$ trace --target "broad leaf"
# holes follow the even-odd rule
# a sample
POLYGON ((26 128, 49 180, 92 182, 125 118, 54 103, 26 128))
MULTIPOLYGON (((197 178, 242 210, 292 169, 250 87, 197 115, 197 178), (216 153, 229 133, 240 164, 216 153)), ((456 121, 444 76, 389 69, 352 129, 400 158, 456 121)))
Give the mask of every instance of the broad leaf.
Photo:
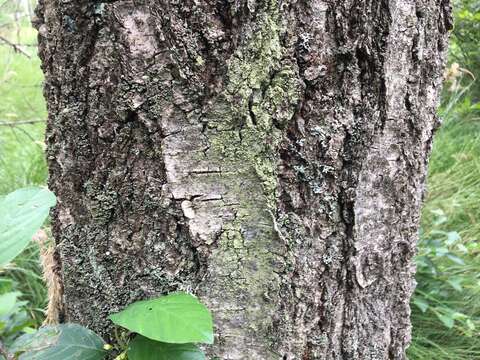
POLYGON ((17 338, 10 348, 9 351, 14 354, 32 351, 36 351, 48 348, 56 344, 60 335, 60 328, 53 326, 47 326, 39 329, 33 333, 25 334, 17 338))
POLYGON ((93 332, 77 324, 63 324, 56 326, 49 326, 39 329, 36 333, 23 335, 15 341, 10 350, 14 354, 20 353, 19 360, 103 360, 107 352, 103 348, 104 344, 103 340, 93 332))
POLYGON ((11 312, 14 308, 17 301, 17 297, 21 294, 18 292, 10 292, 0 296, 0 316, 6 315, 11 312))
POLYGON ((129 360, 201 360, 205 360, 205 357, 201 350, 193 344, 189 343, 185 344, 170 344, 151 340, 140 335, 138 335, 130 342, 127 354, 129 360))
POLYGON ((53 193, 46 189, 42 188, 24 188, 9 194, 0 201, 0 268, 15 258, 27 245, 32 237, 41 226, 49 214, 49 209, 55 205, 56 199, 53 193))
POLYGON ((111 315, 110 318, 114 323, 153 340, 169 343, 192 343, 199 342, 213 344, 213 330, 212 317, 208 309, 193 296, 185 293, 174 293, 169 295, 155 299, 135 302, 119 313, 111 315))

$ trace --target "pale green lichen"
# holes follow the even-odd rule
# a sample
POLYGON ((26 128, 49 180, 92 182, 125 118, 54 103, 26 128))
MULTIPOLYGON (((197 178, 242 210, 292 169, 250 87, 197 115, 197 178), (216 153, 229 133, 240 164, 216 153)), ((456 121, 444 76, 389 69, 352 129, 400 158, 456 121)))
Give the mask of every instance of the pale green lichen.
POLYGON ((251 93, 252 89, 260 89, 269 76, 272 70, 277 67, 282 55, 282 48, 280 44, 279 33, 279 28, 277 24, 278 11, 274 9, 272 13, 265 13, 261 15, 263 19, 260 24, 260 29, 254 33, 248 42, 245 47, 240 47, 234 54, 231 59, 228 69, 228 78, 229 82, 226 88, 227 93, 233 96, 240 96, 246 104, 251 93))
POLYGON ((203 66, 205 63, 205 61, 202 56, 198 55, 195 59, 197 65, 199 66, 203 66))
POLYGON ((216 130, 223 130, 210 138, 213 149, 218 150, 225 161, 240 162, 247 172, 253 168, 262 182, 268 206, 273 209, 276 201, 275 191, 277 183, 277 160, 276 149, 281 139, 281 130, 293 116, 300 92, 300 85, 295 69, 295 65, 284 59, 284 55, 280 40, 280 34, 283 30, 279 26, 280 21, 276 1, 271 1, 268 10, 261 14, 260 28, 252 34, 245 46, 239 48, 232 57, 228 67, 228 82, 219 102, 210 117, 216 120, 214 124, 216 130), (236 132, 228 131, 240 123, 244 126, 236 132))
POLYGON ((236 209, 235 219, 224 224, 216 245, 209 259, 210 265, 219 275, 209 286, 210 291, 223 293, 227 305, 229 295, 234 299, 247 293, 254 303, 244 303, 246 323, 253 333, 266 335, 276 308, 268 299, 280 290, 279 274, 289 265, 282 254, 286 254, 285 245, 275 230, 275 220, 271 214, 275 213, 277 178, 278 146, 283 136, 282 132, 294 115, 300 94, 300 86, 296 66, 284 52, 280 39, 282 32, 277 1, 271 0, 265 9, 256 9, 259 26, 246 36, 246 40, 232 56, 228 64, 227 79, 224 90, 212 105, 205 117, 207 125, 204 134, 209 144, 206 156, 210 161, 217 160, 222 164, 222 180, 239 205, 236 209))
POLYGON ((89 204, 90 205, 89 209, 92 217, 100 222, 108 222, 117 204, 118 200, 118 193, 113 190, 108 190, 108 184, 105 185, 105 188, 102 188, 93 182, 91 181, 86 181, 84 185, 85 191, 86 189, 86 194, 91 200, 89 204))

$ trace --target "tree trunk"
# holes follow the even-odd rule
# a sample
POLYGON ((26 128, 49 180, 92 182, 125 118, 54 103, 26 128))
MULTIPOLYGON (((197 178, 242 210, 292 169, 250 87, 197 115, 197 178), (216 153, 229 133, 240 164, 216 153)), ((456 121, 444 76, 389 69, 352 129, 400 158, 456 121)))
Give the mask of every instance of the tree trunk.
POLYGON ((448 0, 355 0, 335 1, 305 0, 120 0, 107 2, 41 0, 36 14, 49 114, 47 136, 50 185, 59 198, 53 217, 53 229, 62 270, 66 321, 80 322, 110 339, 111 325, 105 317, 132 302, 181 289, 193 292, 213 310, 217 340, 207 353, 222 359, 403 359, 410 340, 409 300, 414 288, 414 256, 428 156, 434 131, 439 123, 436 114, 448 30, 452 27, 448 0))

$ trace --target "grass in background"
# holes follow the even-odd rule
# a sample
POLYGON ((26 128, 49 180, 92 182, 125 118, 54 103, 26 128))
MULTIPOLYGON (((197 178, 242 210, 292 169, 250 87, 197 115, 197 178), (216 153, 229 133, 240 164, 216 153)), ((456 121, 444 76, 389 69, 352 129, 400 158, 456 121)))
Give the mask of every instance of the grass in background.
MULTIPOLYGON (((45 104, 42 93, 42 84, 43 78, 40 68, 40 62, 37 56, 35 47, 29 47, 25 49, 32 57, 31 59, 15 52, 9 47, 2 44, 0 50, 0 196, 19 188, 34 185, 41 185, 46 183, 47 170, 44 155, 44 123, 38 123, 30 125, 9 126, 5 123, 13 124, 25 121, 46 119, 46 113, 45 104)), ((41 271, 38 260, 39 256, 38 246, 32 242, 27 249, 0 275, 0 281, 5 280, 11 281, 13 288, 23 294, 21 299, 28 303, 23 307, 32 319, 34 324, 40 324, 43 319, 43 310, 46 304, 46 289, 41 277, 41 271)), ((25 44, 34 44, 36 40, 36 33, 25 20, 18 32, 16 28, 4 27, 0 28, 3 35, 9 38, 14 38, 25 44)))
POLYGON ((429 168, 428 195, 423 209, 421 239, 417 259, 417 288, 412 304, 413 342, 408 352, 411 360, 465 360, 480 359, 480 244, 479 240, 480 226, 480 122, 478 105, 471 104, 468 89, 465 86, 463 94, 448 94, 448 102, 442 106, 441 113, 444 123, 436 136, 429 168))
MULTIPOLYGON (((21 54, 15 53, 12 48, 2 45, 0 49, 0 177, 0 194, 5 194, 17 188, 35 184, 44 184, 46 180, 46 166, 43 151, 44 124, 40 123, 29 125, 6 126, 5 122, 12 123, 33 120, 46 119, 46 110, 42 92, 42 74, 40 70, 40 63, 34 47, 26 49, 32 56, 31 60, 21 54)), ((36 40, 36 33, 31 27, 23 26, 19 34, 22 43, 33 44, 36 40)))

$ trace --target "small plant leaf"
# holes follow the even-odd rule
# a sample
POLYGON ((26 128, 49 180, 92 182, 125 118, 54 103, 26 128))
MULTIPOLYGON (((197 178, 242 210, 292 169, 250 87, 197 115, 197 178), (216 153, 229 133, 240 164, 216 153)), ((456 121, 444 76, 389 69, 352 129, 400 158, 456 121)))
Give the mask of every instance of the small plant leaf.
POLYGON ((465 265, 465 263, 463 259, 451 253, 447 253, 446 256, 449 259, 459 265, 465 265))
POLYGON ((43 327, 33 334, 26 334, 17 339, 12 346, 10 351, 15 354, 20 353, 19 360, 103 360, 107 352, 103 348, 104 344, 103 340, 93 332, 77 324, 62 324, 57 326, 51 326, 43 327))
POLYGON ((446 244, 450 246, 454 244, 462 238, 460 236, 457 231, 447 232, 447 237, 446 244))
POLYGON ((167 343, 177 343, 177 344, 198 342, 212 344, 213 342, 213 328, 212 317, 208 309, 195 297, 186 293, 175 293, 155 299, 135 302, 119 313, 111 315, 109 318, 116 324, 151 339, 167 343))
POLYGON ((464 244, 457 244, 457 249, 461 252, 465 254, 467 254, 469 252, 468 248, 463 245, 464 244))
POLYGON ((11 353, 16 354, 31 351, 36 351, 50 347, 54 345, 58 340, 60 333, 59 328, 51 326, 47 326, 39 329, 33 333, 25 334, 17 338, 9 349, 11 353))
POLYGON ((16 304, 18 295, 21 293, 17 292, 10 292, 0 295, 0 316, 6 315, 11 312, 14 308, 16 304))
POLYGON ((474 322, 470 319, 467 319, 466 322, 467 328, 472 331, 475 330, 476 327, 474 322))
POLYGON ((447 281, 453 288, 459 292, 462 292, 463 290, 462 283, 463 279, 460 277, 455 277, 447 280, 447 281))
POLYGON ((127 354, 129 360, 205 360, 205 356, 199 348, 193 344, 189 343, 183 344, 171 344, 155 341, 144 337, 140 335, 138 335, 130 342, 127 354))
POLYGON ((429 307, 429 304, 423 299, 416 297, 415 297, 413 301, 414 305, 415 304, 424 314, 429 307))
POLYGON ((433 209, 435 210, 431 210, 431 213, 435 215, 436 218, 435 219, 433 222, 434 225, 439 225, 444 223, 447 221, 447 217, 442 209, 433 209))
POLYGON ((436 249, 436 256, 440 257, 449 254, 449 252, 448 248, 444 247, 440 247, 436 249))
POLYGON ((30 241, 32 237, 43 224, 49 213, 49 209, 56 204, 55 194, 44 188, 24 188, 9 194, 2 199, 0 203, 0 268, 15 258, 27 245, 30 241))
POLYGON ((447 315, 437 314, 437 316, 446 327, 450 329, 453 328, 454 324, 454 320, 451 316, 447 315))

